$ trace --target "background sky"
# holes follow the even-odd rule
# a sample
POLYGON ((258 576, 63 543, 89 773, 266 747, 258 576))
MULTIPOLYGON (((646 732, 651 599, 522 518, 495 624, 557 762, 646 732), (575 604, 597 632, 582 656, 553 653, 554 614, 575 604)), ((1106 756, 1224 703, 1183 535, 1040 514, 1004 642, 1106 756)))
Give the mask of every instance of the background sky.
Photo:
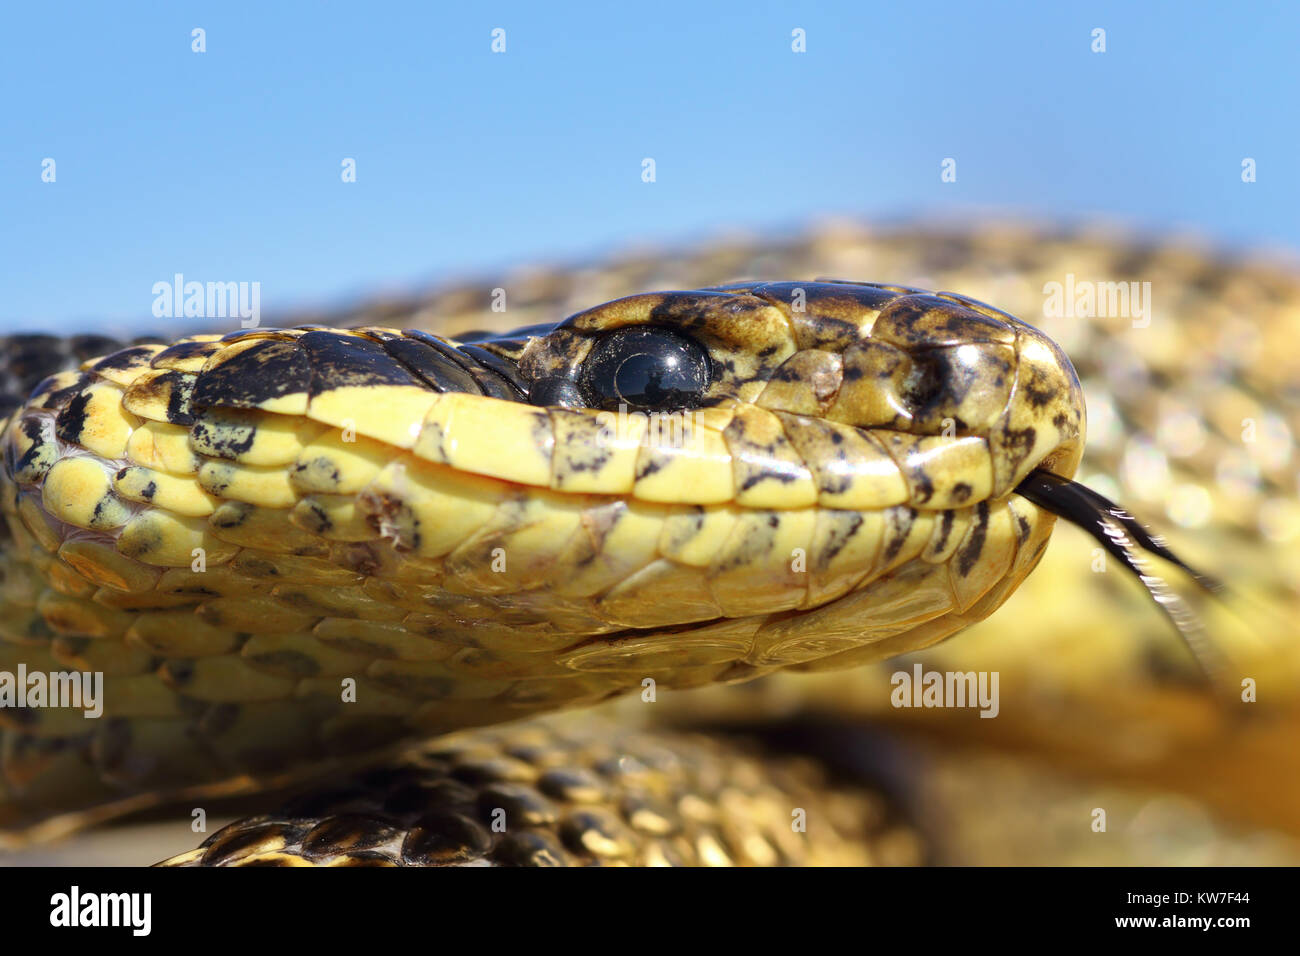
POLYGON ((643 243, 686 243, 735 229, 785 231, 829 214, 888 218, 997 208, 1059 220, 1106 214, 1152 230, 1190 228, 1231 244, 1300 246, 1300 3, 718 3, 657 0, 652 3, 220 3, 6 4, 0 21, 0 327, 71 331, 150 316, 153 284, 178 272, 198 281, 259 281, 263 315, 525 262, 566 261, 643 243), (944 157, 957 159, 957 182, 939 181, 944 157), (1257 160, 1257 183, 1241 182, 1242 158, 1257 160), (356 159, 357 182, 340 181, 343 158, 356 159), (506 30, 506 53, 493 54, 491 30, 506 30), (790 50, 794 28, 806 30, 806 54, 790 50), (206 53, 191 52, 194 27, 206 30, 206 53), (657 182, 641 182, 644 157, 655 159, 657 182), (1092 53, 1092 30, 1106 30, 1106 53, 1092 53), (56 182, 40 180, 46 157, 56 160, 56 182))

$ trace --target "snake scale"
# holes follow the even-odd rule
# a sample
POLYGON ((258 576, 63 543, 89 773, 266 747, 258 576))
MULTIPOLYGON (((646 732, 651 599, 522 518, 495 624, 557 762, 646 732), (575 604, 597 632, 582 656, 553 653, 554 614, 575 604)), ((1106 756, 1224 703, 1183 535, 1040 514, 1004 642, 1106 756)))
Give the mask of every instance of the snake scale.
MULTIPOLYGON (((231 825, 173 864, 911 863, 946 857, 903 802, 794 746, 734 738, 783 714, 898 732, 941 753, 977 744, 1130 788, 1157 787, 1247 830, 1298 834, 1294 627, 1300 584, 1295 439, 1300 424, 1299 281, 1289 265, 1095 232, 835 226, 784 242, 734 241, 679 254, 630 256, 594 267, 528 271, 269 329, 215 329, 157 342, 17 336, 6 340, 5 515, 0 671, 103 673, 103 716, 42 706, 0 708, 0 827, 12 840, 41 838, 157 803, 294 787, 279 808, 231 825), (891 707, 888 680, 898 654, 943 670, 997 670, 1004 702, 997 720, 891 707), (1132 559, 1186 634, 1211 637, 1233 690, 1244 675, 1261 688, 1248 721, 1206 692, 1185 649, 1122 565, 1132 559), (1147 318, 1046 306, 1049 286, 1075 282, 1150 283, 1147 318), (1145 570, 1164 545, 1096 495, 1067 502, 1074 476, 1170 533, 1175 552, 1227 579, 1227 594, 1204 602, 1180 567, 1145 570), (1048 551, 1056 513, 1094 529, 1048 551)), ((954 782, 949 805, 984 778, 956 760, 933 768, 954 782)), ((958 819, 947 839, 970 840, 973 819, 958 819)), ((974 849, 974 863, 1016 858, 974 849)))

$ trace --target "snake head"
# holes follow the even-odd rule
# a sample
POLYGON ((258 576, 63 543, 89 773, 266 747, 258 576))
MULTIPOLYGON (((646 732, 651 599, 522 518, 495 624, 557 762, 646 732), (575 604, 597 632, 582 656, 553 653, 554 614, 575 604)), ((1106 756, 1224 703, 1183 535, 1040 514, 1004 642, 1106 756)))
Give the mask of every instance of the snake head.
MULTIPOLYGON (((1035 470, 1070 478, 1083 452, 1084 404, 1077 376, 1064 352, 1033 326, 972 299, 896 286, 818 281, 744 284, 630 296, 579 313, 553 327, 474 344, 513 364, 529 403, 547 410, 542 448, 551 492, 591 496, 584 525, 603 536, 566 584, 586 606, 620 626, 620 636, 589 641, 571 659, 580 667, 621 667, 653 648, 689 661, 692 642, 709 646, 699 671, 738 677, 782 666, 843 666, 929 644, 992 612, 1041 557, 1054 517, 1013 492, 1035 470), (638 547, 623 553, 605 543, 635 525, 638 547)), ((517 480, 523 447, 516 444, 498 477, 517 480)))
MULTIPOLYGON (((544 651, 561 673, 607 675, 575 690, 595 695, 653 673, 678 686, 745 677, 782 667, 839 667, 926 646, 993 612, 1039 561, 1058 513, 1078 522, 1080 507, 1059 504, 1083 452, 1084 406, 1078 379, 1065 353, 1033 326, 972 299, 897 286, 821 281, 742 284, 631 296, 509 335, 447 339, 414 330, 264 329, 124 350, 36 388, 11 431, 11 476, 31 513, 51 517, 60 535, 86 538, 67 553, 99 579, 112 550, 128 563, 110 579, 151 579, 148 568, 186 566, 195 548, 253 578, 262 566, 239 550, 322 554, 362 580, 365 602, 391 602, 386 617, 508 660, 544 651), (161 455, 178 430, 189 433, 176 464, 161 455)), ((497 667, 524 694, 533 673, 517 661, 497 667)), ((246 630, 258 624, 230 610, 220 623, 246 630)), ((1113 513, 1096 524, 1105 533, 1123 524, 1113 513)), ((332 595, 322 612, 350 606, 332 595)))
MULTIPOLYGON (((766 512, 773 532, 744 539, 749 555, 777 548, 781 526, 812 519, 813 566, 801 604, 760 628, 827 634, 838 617, 853 627, 876 628, 883 640, 848 650, 853 660, 926 643, 992 611, 1040 557, 1055 514, 1087 530, 1138 576, 1196 650, 1196 620, 1140 562, 1139 546, 1189 569, 1123 509, 1071 480, 1083 453, 1085 428, 1083 393, 1073 366, 1058 345, 1034 326, 970 297, 897 286, 835 280, 734 284, 701 290, 634 295, 579 313, 530 342, 517 356, 532 402, 575 415, 626 412, 654 417, 685 415, 702 427, 666 447, 646 449, 644 431, 629 491, 645 500, 738 510, 749 519, 766 512), (881 591, 913 578, 952 593, 947 612, 929 621, 914 602, 880 620, 881 591), (874 567, 845 592, 846 574, 828 574, 850 538, 879 517, 883 521, 874 567), (916 555, 912 527, 933 524, 932 537, 916 555), (964 538, 952 528, 973 515, 964 538)), ((733 615, 790 601, 777 575, 729 610, 733 615)), ((615 459, 602 456, 577 456, 556 445, 556 463, 587 480, 615 459)))
MULTIPOLYGON (((1125 512, 1071 481, 1082 451, 1085 413, 1077 375, 1060 349, 1032 326, 968 298, 901 287, 841 282, 751 283, 617 299, 552 325, 453 340, 410 329, 253 329, 129 347, 47 376, 11 405, 1 426, 0 500, 13 540, 8 556, 44 594, 23 604, 66 654, 121 646, 139 697, 176 715, 161 737, 113 719, 112 766, 83 761, 56 803, 34 802, 38 815, 94 803, 101 770, 126 795, 212 783, 240 770, 276 771, 415 734, 437 733, 595 701, 642 686, 691 687, 789 669, 843 668, 928 646, 993 613, 1041 559, 1057 514, 1084 525, 1124 558, 1164 547, 1125 512), (173 761, 174 740, 209 739, 223 761, 173 761), (356 701, 339 697, 340 678, 356 682, 356 701)), ((6 747, 11 776, 37 775, 43 750, 6 747)), ((136 697, 108 695, 107 716, 137 718, 136 697)), ((1173 618, 1178 605, 1151 589, 1173 618)))

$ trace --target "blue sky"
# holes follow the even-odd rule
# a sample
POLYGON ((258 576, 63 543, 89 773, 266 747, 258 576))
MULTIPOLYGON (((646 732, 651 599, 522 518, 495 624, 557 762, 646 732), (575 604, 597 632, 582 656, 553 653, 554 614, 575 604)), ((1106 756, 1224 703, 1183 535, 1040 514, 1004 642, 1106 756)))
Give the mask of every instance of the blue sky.
POLYGON ((1229 243, 1300 245, 1300 137, 1295 116, 1300 97, 1300 4, 1092 3, 656 3, 649 4, 233 3, 9 4, 0 18, 0 260, 4 267, 0 328, 76 329, 149 316, 153 284, 181 271, 189 280, 260 281, 264 314, 526 261, 566 260, 639 243, 684 242, 736 228, 778 232, 827 214, 885 216, 995 208, 1059 218, 1105 213, 1154 230, 1189 227, 1229 243), (957 160, 957 182, 939 181, 944 157, 957 160), (1257 182, 1240 181, 1245 156, 1257 162, 1257 182), (341 162, 356 159, 357 182, 341 182, 341 162), (194 27, 206 30, 206 53, 190 50, 194 27), (806 30, 806 53, 791 52, 793 29, 806 30), (1106 53, 1092 53, 1092 30, 1106 30, 1106 53), (505 29, 506 52, 493 54, 491 31, 505 29), (641 181, 645 157, 656 160, 656 182, 641 181), (45 158, 55 159, 56 182, 41 182, 45 158))

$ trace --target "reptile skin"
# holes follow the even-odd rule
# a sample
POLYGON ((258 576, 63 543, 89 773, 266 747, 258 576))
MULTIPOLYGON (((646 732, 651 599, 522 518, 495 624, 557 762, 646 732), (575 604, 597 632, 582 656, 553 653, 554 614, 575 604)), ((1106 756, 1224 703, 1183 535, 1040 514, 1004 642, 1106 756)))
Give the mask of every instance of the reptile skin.
MULTIPOLYGON (((1267 718, 1242 734, 1216 715, 1202 737, 1235 734, 1231 752, 1269 749, 1290 718, 1288 635, 1268 629, 1296 600, 1293 499, 1294 357, 1269 352, 1268 336, 1296 316, 1295 282, 1283 271, 1216 261, 1180 250, 1010 233, 869 235, 829 232, 787 247, 742 248, 506 282, 509 325, 531 326, 579 313, 555 330, 453 343, 397 329, 430 324, 449 337, 492 317, 460 290, 347 318, 369 332, 257 330, 132 348, 95 361, 72 342, 81 370, 59 373, 27 395, 7 426, 5 506, 14 539, 7 552, 5 669, 104 671, 106 715, 88 731, 79 714, 49 709, 0 712, 5 826, 72 825, 180 793, 232 792, 324 773, 404 741, 605 699, 653 683, 664 691, 752 679, 780 669, 858 669, 827 678, 836 717, 905 721, 861 665, 925 647, 994 612, 1040 560, 1054 518, 1012 491, 1035 468, 1071 477, 1083 450, 1083 392, 1095 419, 1082 475, 1103 478, 1139 514, 1214 534, 1214 548, 1185 550, 1217 570, 1225 546, 1238 555, 1228 581, 1254 618, 1229 645, 1235 668, 1263 667, 1273 690, 1267 718), (645 325, 677 330, 706 345, 715 374, 674 443, 648 448, 638 434, 598 439, 599 415, 572 392, 588 352, 614 329, 645 325), (1084 386, 1053 341, 979 299, 1044 325, 1042 284, 1069 273, 1108 281, 1147 278, 1159 305, 1149 326, 1125 316, 1063 320, 1050 329, 1079 367, 1084 386), (698 288, 736 274, 778 274, 850 274, 962 291, 940 299, 909 288, 803 281, 648 295, 577 310, 646 287, 698 288), (1258 352, 1231 351, 1253 333, 1258 352)), ((844 832, 810 828, 800 852, 782 850, 769 814, 758 827, 772 852, 741 853, 738 834, 701 836, 675 817, 671 853, 623 812, 622 827, 649 843, 590 834, 572 821, 591 804, 629 806, 630 791, 569 802, 541 782, 549 765, 592 762, 591 743, 547 725, 532 757, 472 773, 433 746, 420 746, 400 763, 433 804, 394 810, 389 793, 363 799, 370 836, 335 827, 358 847, 357 861, 434 862, 409 847, 437 843, 444 861, 515 860, 519 830, 484 831, 482 793, 443 795, 440 773, 462 786, 517 785, 553 807, 533 836, 546 858, 705 861, 710 840, 736 862, 903 861, 876 846, 889 826, 857 827, 857 856, 831 857, 844 832)), ((1143 711, 1177 706, 1215 715, 1155 612, 1085 559, 1069 579, 1030 574, 1048 608, 1070 603, 1058 592, 1100 589, 1120 625, 1016 623, 1036 646, 998 626, 1004 697, 1041 697, 1043 679, 1089 708, 1132 716, 1118 673, 1143 711)), ((253 825, 268 843, 225 832, 185 861, 352 860, 335 842, 309 838, 336 813, 356 813, 346 801, 294 807, 253 825)), ((1022 712, 973 725, 939 710, 929 726, 952 738, 992 724, 991 741, 1049 732, 1053 721, 1022 712)), ((780 681, 676 710, 749 719, 780 681)), ((10 372, 25 388, 51 350, 32 340, 10 342, 10 372)), ((668 738, 686 768, 751 758, 668 738)), ((990 669, 971 659, 976 634, 925 657, 945 667, 990 669)), ((709 786, 664 771, 656 795, 667 806, 709 786)), ((834 818, 788 778, 777 788, 780 807, 812 803, 814 820, 834 818)), ((510 752, 511 740, 493 731, 466 746, 510 752)), ((875 794, 861 784, 848 790, 867 821, 875 794)), ((1083 735, 1061 719, 1057 745, 1083 735)), ((1078 763, 1117 751, 1101 740, 1078 763)), ((1287 828, 1285 812, 1259 821, 1287 828)))

